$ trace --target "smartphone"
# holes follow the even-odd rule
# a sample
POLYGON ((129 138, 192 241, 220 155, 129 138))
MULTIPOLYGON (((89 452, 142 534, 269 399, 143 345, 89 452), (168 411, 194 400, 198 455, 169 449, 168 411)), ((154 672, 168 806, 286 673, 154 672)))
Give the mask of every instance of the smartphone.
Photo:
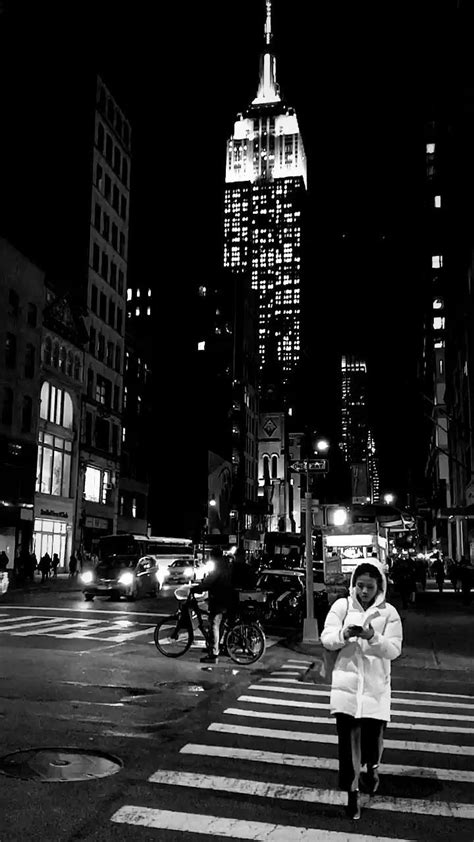
POLYGON ((351 631, 353 635, 357 635, 361 633, 363 631, 363 627, 359 625, 353 625, 349 626, 349 628, 351 631))

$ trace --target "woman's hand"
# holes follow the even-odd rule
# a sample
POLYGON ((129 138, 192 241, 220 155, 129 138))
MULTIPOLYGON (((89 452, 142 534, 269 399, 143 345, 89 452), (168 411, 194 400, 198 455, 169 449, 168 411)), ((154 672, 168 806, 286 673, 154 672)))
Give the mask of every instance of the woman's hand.
POLYGON ((367 628, 362 630, 359 634, 358 636, 364 639, 369 640, 374 636, 374 630, 371 624, 369 624, 367 628))
POLYGON ((362 627, 357 625, 350 625, 343 631, 343 636, 346 641, 352 637, 360 636, 362 631, 362 627))

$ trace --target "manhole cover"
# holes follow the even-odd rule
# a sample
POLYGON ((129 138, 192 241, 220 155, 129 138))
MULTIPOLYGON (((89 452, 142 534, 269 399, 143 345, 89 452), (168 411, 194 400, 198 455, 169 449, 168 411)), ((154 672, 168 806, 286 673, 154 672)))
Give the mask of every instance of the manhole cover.
POLYGON ((40 748, 19 751, 0 757, 0 773, 9 776, 25 780, 48 781, 52 782, 88 780, 105 777, 119 772, 123 765, 121 760, 114 756, 99 752, 78 749, 60 748, 40 748))

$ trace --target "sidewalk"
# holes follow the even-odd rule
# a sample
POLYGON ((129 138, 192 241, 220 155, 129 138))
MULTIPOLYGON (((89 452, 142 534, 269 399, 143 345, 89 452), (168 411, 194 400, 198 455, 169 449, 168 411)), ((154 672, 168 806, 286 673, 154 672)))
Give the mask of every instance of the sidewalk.
POLYGON ((58 573, 57 578, 50 578, 41 584, 41 575, 36 572, 34 577, 34 581, 18 582, 10 581, 7 593, 14 591, 27 593, 40 592, 82 592, 82 585, 78 575, 71 579, 68 573, 58 573))
MULTIPOLYGON (((394 678, 419 680, 436 682, 440 680, 469 682, 474 666, 474 602, 468 606, 462 605, 461 594, 447 593, 441 594, 431 590, 417 595, 417 603, 414 608, 402 609, 396 595, 391 600, 399 612, 402 619, 404 638, 402 655, 392 663, 392 674, 394 678)), ((320 642, 305 643, 301 640, 294 639, 287 644, 292 650, 303 654, 317 662, 322 660, 322 646, 320 642)), ((310 667, 311 678, 317 676, 318 670, 310 667)))

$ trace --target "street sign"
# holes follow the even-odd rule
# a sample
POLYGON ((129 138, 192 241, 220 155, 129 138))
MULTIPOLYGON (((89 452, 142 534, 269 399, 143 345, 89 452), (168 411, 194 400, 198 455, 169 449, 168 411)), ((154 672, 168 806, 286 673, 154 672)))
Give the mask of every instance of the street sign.
POLYGON ((328 459, 311 459, 309 460, 297 460, 290 463, 290 470, 293 472, 302 473, 306 473, 307 469, 310 472, 328 472, 328 459))

